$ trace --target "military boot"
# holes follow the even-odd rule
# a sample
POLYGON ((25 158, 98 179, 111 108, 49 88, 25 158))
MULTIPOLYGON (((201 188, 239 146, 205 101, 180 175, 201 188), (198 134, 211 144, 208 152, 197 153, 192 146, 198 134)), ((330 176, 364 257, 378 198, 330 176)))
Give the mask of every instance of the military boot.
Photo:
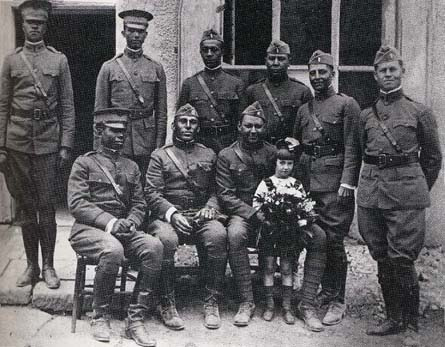
POLYGON ((135 303, 130 304, 128 310, 128 317, 125 321, 125 336, 129 339, 134 340, 136 344, 145 347, 156 347, 156 340, 150 337, 149 333, 144 323, 145 316, 148 309, 154 305, 154 291, 150 290, 142 289, 138 294, 137 298, 135 303))
POLYGON ((36 229, 38 225, 30 224, 26 224, 21 227, 22 231, 22 235, 27 261, 27 267, 23 273, 17 278, 16 285, 19 287, 23 287, 29 285, 33 285, 38 282, 40 273, 40 269, 38 263, 38 255, 39 237, 36 229))
POLYGON ((206 269, 206 284, 204 302, 204 325, 210 329, 218 329, 221 325, 221 319, 220 319, 218 302, 221 296, 225 273, 227 262, 226 256, 219 257, 207 256, 205 258, 204 268, 206 269))
POLYGON ((95 340, 102 342, 109 342, 111 334, 110 319, 111 316, 110 313, 109 305, 102 305, 100 306, 96 305, 93 311, 93 317, 91 321, 92 333, 95 340))
POLYGON ((283 318, 286 324, 295 324, 295 317, 292 311, 291 303, 292 297, 292 293, 293 287, 291 286, 287 286, 283 285, 282 288, 283 289, 282 298, 283 318))
POLYGON ((221 325, 221 321, 219 312, 218 299, 220 294, 216 292, 213 292, 206 288, 207 294, 204 299, 204 326, 209 329, 218 329, 221 325))
POLYGON ((54 255, 56 239, 57 228, 56 224, 52 223, 40 223, 39 227, 40 233, 40 239, 42 255, 43 262, 42 273, 42 277, 48 288, 52 289, 56 289, 60 287, 60 280, 55 271, 54 266, 54 255))
POLYGON ((161 275, 161 304, 159 309, 159 313, 162 320, 165 326, 173 330, 180 330, 184 329, 184 322, 180 317, 177 311, 176 307, 174 285, 175 278, 174 269, 174 261, 163 261, 161 275))
POLYGON ((272 321, 274 317, 275 306, 274 297, 274 286, 264 286, 265 294, 265 309, 262 316, 265 321, 272 321))
POLYGON ((323 326, 319 318, 318 317, 316 307, 307 303, 301 302, 298 305, 298 315, 305 323, 305 327, 309 330, 315 332, 320 332, 324 330, 323 326))
POLYGON ((417 284, 405 287, 403 291, 405 299, 405 305, 403 305, 403 319, 406 330, 403 342, 403 346, 412 347, 416 347, 421 346, 418 322, 420 295, 419 285, 417 284))

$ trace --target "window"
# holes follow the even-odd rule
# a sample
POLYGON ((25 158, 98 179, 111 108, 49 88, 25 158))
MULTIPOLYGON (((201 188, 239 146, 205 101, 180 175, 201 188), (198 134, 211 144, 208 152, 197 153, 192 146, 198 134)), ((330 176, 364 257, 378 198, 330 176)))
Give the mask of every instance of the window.
POLYGON ((290 73, 300 77, 306 72, 308 60, 314 50, 319 49, 332 54, 338 65, 338 72, 335 83, 340 91, 356 98, 363 108, 367 106, 377 97, 377 89, 374 81, 372 62, 381 42, 382 30, 382 0, 365 1, 359 0, 226 0, 224 15, 224 37, 226 44, 224 62, 231 65, 231 69, 236 70, 249 83, 265 73, 264 62, 265 52, 272 38, 279 38, 289 44, 291 49, 291 64, 290 73))

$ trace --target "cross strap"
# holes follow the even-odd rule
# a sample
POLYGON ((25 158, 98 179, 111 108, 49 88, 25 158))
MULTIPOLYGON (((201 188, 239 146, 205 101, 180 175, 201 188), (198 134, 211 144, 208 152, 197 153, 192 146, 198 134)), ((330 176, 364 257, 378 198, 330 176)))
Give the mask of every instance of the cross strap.
POLYGON ((21 57, 28 69, 31 74, 34 81, 34 85, 39 94, 44 100, 46 105, 48 106, 48 97, 47 93, 43 87, 42 83, 40 81, 34 71, 28 59, 22 50, 19 55, 21 57))
POLYGON ((212 94, 208 86, 203 78, 199 73, 196 77, 201 87, 207 96, 213 108, 212 108, 217 115, 223 118, 225 117, 224 114, 218 112, 218 103, 217 101, 212 94))
POLYGON ((375 117, 378 123, 384 134, 390 142, 393 147, 395 148, 398 153, 403 153, 402 149, 393 135, 387 127, 380 118, 376 107, 376 103, 375 102, 372 106, 372 110, 375 117))
POLYGON ((144 105, 145 107, 145 101, 143 97, 137 88, 135 83, 122 61, 121 58, 117 58, 116 60, 118 64, 123 72, 126 78, 129 83, 131 88, 137 99, 143 107, 144 105))
POLYGON ((166 153, 183 176, 185 179, 187 183, 192 190, 198 197, 203 193, 199 187, 198 187, 196 182, 192 179, 188 173, 174 153, 170 148, 165 148, 166 153))
POLYGON ((262 87, 263 87, 265 93, 273 107, 278 117, 282 120, 284 117, 275 100, 272 95, 270 90, 266 84, 267 83, 262 83, 262 87))
POLYGON ((100 168, 107 178, 112 185, 117 194, 119 198, 122 198, 124 194, 118 185, 113 178, 111 174, 107 168, 101 164, 100 163, 97 159, 92 156, 90 158, 94 161, 96 165, 100 168))

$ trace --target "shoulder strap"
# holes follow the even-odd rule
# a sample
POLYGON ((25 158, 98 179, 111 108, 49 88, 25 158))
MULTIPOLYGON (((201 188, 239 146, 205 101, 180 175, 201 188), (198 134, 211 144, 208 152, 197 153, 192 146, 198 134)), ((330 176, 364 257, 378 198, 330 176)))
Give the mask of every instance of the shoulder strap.
POLYGON ((198 194, 198 195, 202 193, 199 188, 193 180, 188 174, 187 172, 179 160, 171 149, 172 148, 165 148, 165 151, 168 156, 183 176, 185 179, 187 183, 194 192, 198 194))
POLYGON ((144 103, 145 102, 143 97, 140 93, 135 84, 135 83, 132 78, 122 61, 122 60, 120 57, 116 59, 117 62, 124 74, 126 78, 130 85, 130 86, 138 100, 142 106, 145 106, 144 103))
POLYGON ((218 104, 216 100, 213 96, 208 86, 203 78, 199 72, 196 76, 199 83, 201 87, 207 96, 209 100, 213 107, 213 110, 221 116, 218 111, 218 104))
POLYGON ((39 94, 44 100, 47 105, 48 97, 47 93, 43 87, 43 86, 34 71, 31 65, 31 64, 22 50, 19 54, 22 59, 27 67, 33 78, 35 87, 39 94))
POLYGON ((100 164, 100 163, 96 158, 92 157, 90 157, 95 163, 102 171, 105 175, 112 185, 114 189, 120 198, 123 196, 123 192, 122 191, 113 178, 111 174, 108 169, 104 166, 100 164))
POLYGON ((395 148, 398 153, 403 153, 403 151, 390 131, 380 118, 378 115, 378 112, 376 107, 376 103, 373 103, 372 108, 373 113, 378 123, 384 134, 390 142, 393 147, 395 148))
POLYGON ((245 159, 243 154, 242 153, 238 145, 239 144, 235 144, 233 148, 233 149, 235 153, 241 161, 242 162, 246 165, 249 166, 249 162, 245 159))
POLYGON ((325 136, 325 131, 321 123, 318 118, 315 114, 314 111, 313 100, 310 100, 308 103, 309 114, 315 124, 316 129, 320 132, 323 137, 325 136))
POLYGON ((263 87, 265 93, 273 107, 276 113, 280 119, 283 119, 283 115, 277 104, 270 91, 270 90, 266 84, 267 83, 262 83, 262 87, 263 87))

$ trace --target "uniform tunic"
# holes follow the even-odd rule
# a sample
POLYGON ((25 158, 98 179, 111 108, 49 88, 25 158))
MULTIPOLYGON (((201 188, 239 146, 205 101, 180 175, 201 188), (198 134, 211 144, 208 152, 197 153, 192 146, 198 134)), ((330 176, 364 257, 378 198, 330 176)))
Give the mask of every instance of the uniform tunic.
MULTIPOLYGON (((436 121, 432 111, 424 105, 413 101, 404 95, 401 89, 388 94, 382 92, 376 104, 378 115, 394 137, 404 153, 419 153, 419 162, 391 167, 380 168, 376 165, 364 163, 358 181, 357 204, 358 204, 359 230, 370 248, 371 255, 377 260, 385 258, 404 258, 412 261, 416 259, 423 245, 425 229, 425 208, 430 206, 429 190, 436 180, 441 167, 442 157, 436 121)), ((377 156, 383 154, 400 155, 384 134, 371 108, 361 111, 356 137, 356 168, 355 177, 358 179, 362 154, 377 156)))
MULTIPOLYGON (((219 205, 215 192, 215 177, 216 155, 212 150, 199 143, 184 143, 175 138, 174 143, 166 145, 152 153, 148 170, 146 175, 145 196, 154 220, 148 227, 149 233, 160 238, 164 245, 164 258, 172 258, 179 242, 178 236, 166 214, 174 209, 181 211, 200 209, 204 207, 219 209, 219 205), (191 188, 180 171, 167 154, 166 149, 171 150, 192 179, 196 184, 196 189, 191 188)), ((226 257, 226 230, 220 222, 213 220, 204 223, 203 226, 193 232, 199 246, 204 245, 208 255, 218 258, 226 257)))
POLYGON ((200 124, 201 130, 198 136, 198 141, 212 149, 217 153, 235 141, 237 134, 236 126, 238 122, 240 113, 247 106, 246 101, 243 82, 238 78, 226 72, 222 68, 215 70, 211 70, 205 69, 186 79, 183 83, 177 104, 177 108, 189 103, 195 108, 200 118, 200 124), (217 110, 212 104, 197 79, 197 75, 201 76, 209 88, 218 105, 217 110))
POLYGON ((144 158, 148 159, 153 150, 164 145, 166 135, 167 109, 166 77, 162 65, 141 53, 136 53, 125 50, 125 52, 104 63, 97 78, 96 89, 95 110, 112 107, 125 108, 134 110, 127 128, 127 133, 123 153, 136 161, 144 174, 148 163, 144 158), (139 102, 117 60, 119 57, 131 76, 134 83, 144 100, 144 106, 139 102))
POLYGON ((284 81, 275 83, 267 79, 259 82, 250 86, 246 89, 247 99, 250 105, 255 101, 259 101, 264 111, 265 116, 267 120, 267 132, 265 136, 266 141, 274 143, 279 139, 287 137, 292 135, 292 131, 298 109, 304 104, 313 98, 312 94, 309 88, 301 82, 293 78, 289 78, 284 81), (263 83, 266 84, 275 100, 276 104, 284 117, 281 119, 266 94, 263 87, 263 83))

